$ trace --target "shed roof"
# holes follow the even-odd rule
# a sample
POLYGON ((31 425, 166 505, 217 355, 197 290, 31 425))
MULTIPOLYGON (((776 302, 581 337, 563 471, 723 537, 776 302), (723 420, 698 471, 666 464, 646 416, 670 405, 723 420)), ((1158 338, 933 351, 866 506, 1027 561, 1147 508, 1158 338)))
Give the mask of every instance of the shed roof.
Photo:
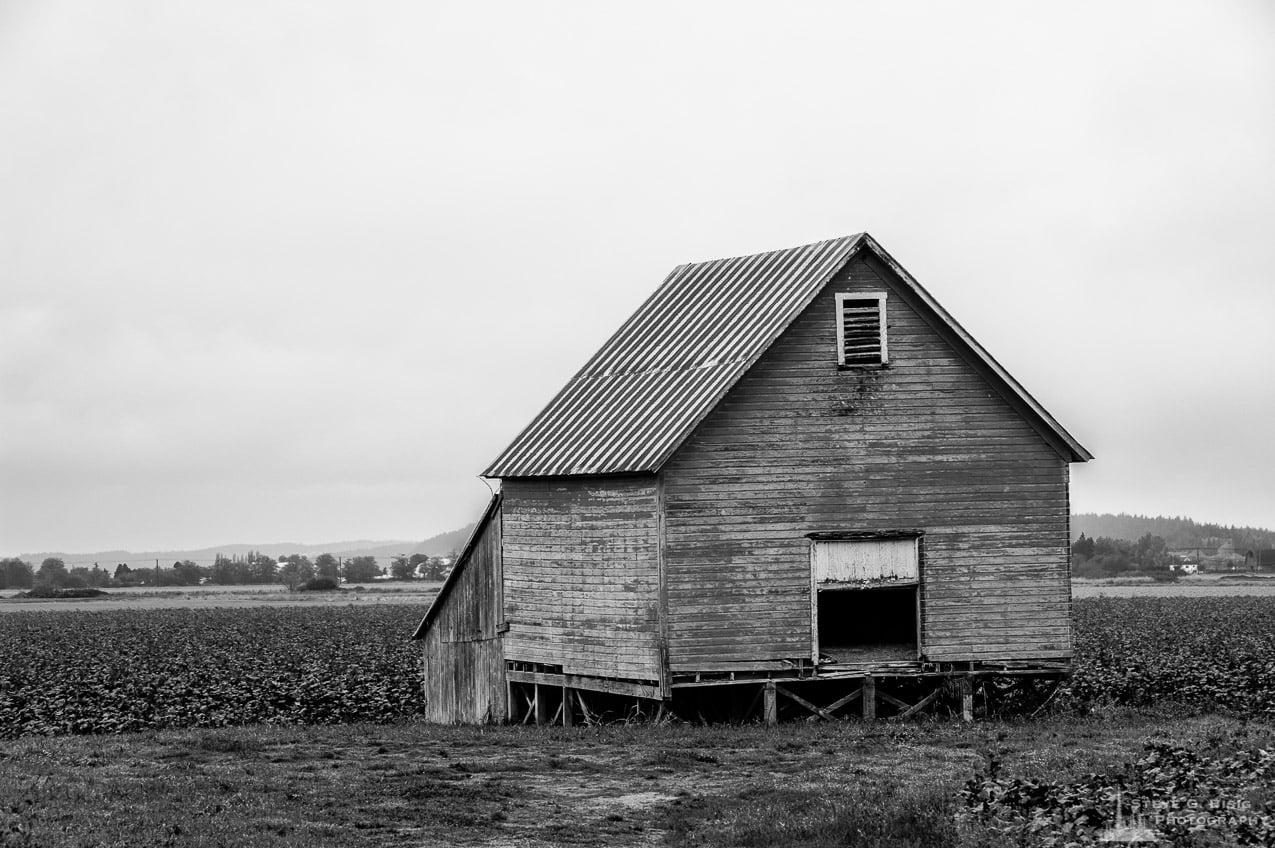
POLYGON ((679 266, 513 441, 482 474, 488 477, 572 476, 657 471, 702 420, 852 257, 865 249, 884 262, 975 358, 1065 447, 1071 461, 1084 461, 1093 457, 928 294, 869 234, 863 233, 782 250, 679 266))
POLYGON ((422 639, 430 624, 442 609, 446 598, 451 592, 455 584, 459 581, 463 571, 470 558, 479 538, 498 511, 501 501, 501 495, 498 491, 491 497, 483 514, 474 527, 452 566, 451 570, 418 626, 410 638, 414 640, 422 639))

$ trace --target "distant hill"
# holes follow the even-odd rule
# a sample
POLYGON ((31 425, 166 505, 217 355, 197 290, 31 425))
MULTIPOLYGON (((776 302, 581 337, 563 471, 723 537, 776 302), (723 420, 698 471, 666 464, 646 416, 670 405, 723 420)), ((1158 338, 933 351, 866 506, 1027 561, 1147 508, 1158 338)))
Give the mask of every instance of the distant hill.
POLYGON ((476 525, 472 523, 464 527, 451 531, 438 534, 425 540, 417 545, 410 553, 422 553, 431 556, 442 556, 458 550, 465 544, 476 525))
POLYGON ((1148 533, 1163 538, 1170 550, 1216 547, 1229 539, 1237 551, 1275 549, 1275 531, 1262 528, 1225 526, 1211 523, 1199 523, 1189 518, 1133 515, 1125 514, 1102 514, 1087 513, 1072 515, 1072 538, 1078 538, 1082 533, 1089 538, 1105 537, 1135 541, 1148 533))
POLYGON ((473 528, 473 524, 454 530, 438 534, 419 542, 404 540, 365 540, 343 541, 320 544, 280 543, 246 544, 238 543, 198 549, 155 551, 129 551, 119 550, 84 553, 46 552, 22 553, 18 558, 37 566, 47 557, 61 558, 68 566, 91 566, 96 563, 108 569, 125 562, 131 566, 153 566, 157 560, 163 566, 170 566, 174 561, 190 560, 202 565, 212 564, 218 554, 230 557, 241 556, 253 551, 275 558, 299 553, 312 558, 323 553, 329 553, 339 557, 375 556, 383 567, 396 555, 420 553, 432 556, 447 555, 464 544, 473 528))
POLYGON ((444 556, 458 551, 466 542, 475 525, 471 524, 464 527, 435 535, 423 541, 414 543, 402 542, 369 543, 372 547, 346 554, 335 551, 327 551, 335 554, 352 556, 363 555, 372 555, 385 562, 399 554, 424 554, 430 556, 444 556))

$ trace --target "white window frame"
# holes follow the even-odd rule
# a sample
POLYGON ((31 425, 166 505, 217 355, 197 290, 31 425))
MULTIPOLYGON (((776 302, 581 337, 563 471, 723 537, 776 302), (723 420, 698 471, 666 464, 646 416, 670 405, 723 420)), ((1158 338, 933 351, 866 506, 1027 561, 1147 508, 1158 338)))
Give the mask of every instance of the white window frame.
POLYGON ((845 292, 835 294, 836 308, 837 356, 838 366, 846 368, 865 368, 882 367, 889 363, 887 331, 887 292, 875 291, 871 292, 845 292), (878 300, 878 325, 881 353, 881 361, 877 363, 846 363, 845 357, 844 309, 846 300, 874 300, 878 300))

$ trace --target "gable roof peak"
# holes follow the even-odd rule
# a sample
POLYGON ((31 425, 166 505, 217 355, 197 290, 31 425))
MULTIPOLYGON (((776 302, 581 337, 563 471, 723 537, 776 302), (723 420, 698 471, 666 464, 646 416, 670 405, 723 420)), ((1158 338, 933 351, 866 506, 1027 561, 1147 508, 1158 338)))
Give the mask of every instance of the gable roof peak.
POLYGON ((756 254, 679 265, 483 473, 487 477, 577 476, 657 471, 698 424, 855 254, 865 248, 886 264, 991 372, 1065 445, 1074 461, 1092 458, 867 232, 862 233, 756 254))

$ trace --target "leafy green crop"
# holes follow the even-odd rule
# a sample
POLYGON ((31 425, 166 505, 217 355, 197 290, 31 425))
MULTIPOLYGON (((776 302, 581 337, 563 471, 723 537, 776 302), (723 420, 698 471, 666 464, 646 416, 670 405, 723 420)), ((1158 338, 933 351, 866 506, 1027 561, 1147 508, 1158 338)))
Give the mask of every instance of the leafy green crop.
POLYGON ((1100 598, 1079 600, 1074 605, 1076 642, 1075 673, 1068 689, 1067 703, 1081 711, 1100 703, 1145 706, 1170 701, 1195 709, 1227 711, 1252 718, 1275 719, 1275 597, 1100 598))
POLYGON ((1103 841, 1103 832, 1126 822, 1155 831, 1155 841, 1167 840, 1173 844, 1228 845, 1273 845, 1275 836, 1275 751, 1260 748, 1228 754, 1198 752, 1163 742, 1151 742, 1140 760, 1108 773, 1085 775, 1077 779, 1062 781, 1000 777, 993 768, 969 781, 961 794, 964 805, 961 817, 999 835, 1001 844, 1043 846, 1090 845, 1103 841))
MULTIPOLYGON (((405 639, 421 615, 418 607, 394 606, 26 612, 0 615, 0 738, 39 734, 108 733, 150 728, 223 726, 257 723, 320 724, 356 721, 389 722, 422 712, 418 648, 405 639)), ((1275 597, 1231 597, 1223 598, 1097 598, 1076 601, 1076 670, 1061 703, 1082 712, 1102 703, 1146 706, 1170 700, 1200 710, 1222 710, 1253 718, 1275 719, 1275 597)))
POLYGON ((384 722, 415 715, 422 709, 418 648, 406 640, 421 613, 410 606, 367 607, 132 610, 93 612, 25 612, 0 615, 0 738, 39 734, 113 733, 147 728, 206 727, 256 723, 321 724, 357 721, 384 722))
MULTIPOLYGON (((1249 746, 1248 740, 1237 751, 1195 751, 1166 742, 1150 741, 1142 758, 1119 769, 1061 780, 1001 776, 997 757, 989 756, 987 768, 964 787, 961 819, 994 836, 994 844, 1041 846, 1091 845, 1145 838, 1158 844, 1205 845, 1275 845, 1275 748, 1249 746)), ((1275 598, 1268 597, 1176 598, 1095 598, 1075 602, 1076 669, 1062 704, 1081 713, 1103 704, 1142 706, 1173 703, 1194 710, 1230 712, 1246 718, 1275 719, 1275 598)))

